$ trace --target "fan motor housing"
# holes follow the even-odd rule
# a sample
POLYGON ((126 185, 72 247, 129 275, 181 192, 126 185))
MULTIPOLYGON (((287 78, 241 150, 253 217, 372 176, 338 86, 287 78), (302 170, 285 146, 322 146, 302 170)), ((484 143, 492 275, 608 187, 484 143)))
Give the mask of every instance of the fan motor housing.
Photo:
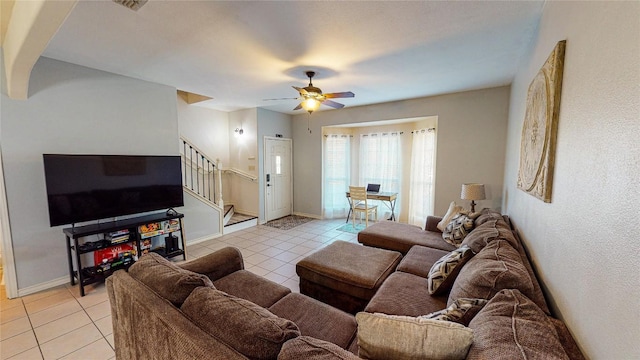
POLYGON ((321 89, 314 86, 308 86, 303 88, 310 94, 314 93, 318 95, 322 95, 322 93, 321 89))

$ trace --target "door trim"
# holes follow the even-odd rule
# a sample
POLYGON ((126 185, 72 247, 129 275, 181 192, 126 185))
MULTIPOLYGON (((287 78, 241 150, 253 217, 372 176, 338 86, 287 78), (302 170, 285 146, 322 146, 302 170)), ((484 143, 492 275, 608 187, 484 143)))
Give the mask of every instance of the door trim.
POLYGON ((291 158, 289 171, 290 177, 290 202, 291 214, 294 214, 293 204, 294 203, 293 194, 293 146, 291 138, 283 138, 279 137, 263 136, 263 165, 262 169, 261 180, 263 184, 264 208, 265 222, 269 222, 268 205, 267 184, 265 180, 266 178, 266 172, 267 154, 268 140, 285 141, 289 142, 290 154, 291 158))

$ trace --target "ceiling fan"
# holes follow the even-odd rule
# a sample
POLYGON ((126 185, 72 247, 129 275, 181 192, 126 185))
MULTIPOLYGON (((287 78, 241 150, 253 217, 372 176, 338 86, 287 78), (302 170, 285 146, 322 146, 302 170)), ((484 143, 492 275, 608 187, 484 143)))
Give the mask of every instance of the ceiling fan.
MULTIPOLYGON (((337 109, 344 108, 343 104, 328 99, 339 98, 351 98, 355 96, 352 91, 323 94, 320 88, 313 86, 312 82, 312 78, 316 75, 316 71, 306 71, 305 73, 308 78, 309 76, 309 85, 303 88, 291 86, 299 92, 300 97, 298 99, 302 102, 292 110, 304 109, 310 114, 318 109, 322 103, 323 104, 337 109)), ((276 99, 265 99, 268 100, 278 100, 276 99)))

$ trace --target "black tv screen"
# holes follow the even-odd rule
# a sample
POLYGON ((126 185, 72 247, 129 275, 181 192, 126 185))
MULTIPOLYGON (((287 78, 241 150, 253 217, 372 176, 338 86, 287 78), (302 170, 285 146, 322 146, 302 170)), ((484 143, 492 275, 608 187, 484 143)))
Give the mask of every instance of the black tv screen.
POLYGON ((181 160, 180 156, 105 155, 81 155, 43 154, 50 224, 52 226, 68 224, 183 206, 181 160))

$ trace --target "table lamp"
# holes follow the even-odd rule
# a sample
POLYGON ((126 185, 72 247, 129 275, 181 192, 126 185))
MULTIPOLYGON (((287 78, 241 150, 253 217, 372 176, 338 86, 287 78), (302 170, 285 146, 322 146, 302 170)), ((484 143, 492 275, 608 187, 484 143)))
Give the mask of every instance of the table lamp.
POLYGON ((461 199, 466 200, 471 200, 471 213, 475 212, 475 204, 474 200, 482 200, 486 199, 485 195, 485 191, 484 184, 471 183, 467 184, 462 184, 461 199))

